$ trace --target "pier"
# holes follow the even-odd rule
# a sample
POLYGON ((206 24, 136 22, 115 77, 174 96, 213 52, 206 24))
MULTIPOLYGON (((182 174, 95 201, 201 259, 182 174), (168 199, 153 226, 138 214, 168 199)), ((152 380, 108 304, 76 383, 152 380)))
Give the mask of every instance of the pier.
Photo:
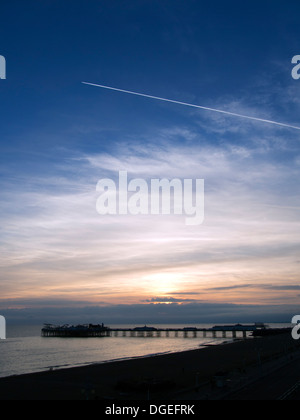
POLYGON ((174 328, 159 328, 144 326, 145 327, 125 328, 111 328, 107 327, 102 324, 95 325, 91 324, 79 325, 75 326, 71 325, 56 326, 47 323, 41 331, 42 337, 59 337, 63 338, 74 337, 141 337, 171 338, 169 337, 194 338, 246 338, 252 333, 266 329, 265 324, 243 325, 239 324, 223 326, 217 326, 210 328, 198 328, 194 327, 174 328))
POLYGON ((110 337, 110 329, 103 324, 95 325, 91 324, 83 325, 76 325, 78 326, 68 325, 57 326, 50 324, 45 324, 41 332, 42 337, 49 337, 74 338, 103 337, 110 337))

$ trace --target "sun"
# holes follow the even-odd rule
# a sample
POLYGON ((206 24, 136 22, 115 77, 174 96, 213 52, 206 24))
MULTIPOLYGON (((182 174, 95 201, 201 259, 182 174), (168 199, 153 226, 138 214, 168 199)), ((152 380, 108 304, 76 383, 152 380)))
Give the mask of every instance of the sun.
POLYGON ((170 273, 157 273, 153 274, 147 275, 142 280, 147 284, 147 288, 152 296, 165 296, 173 293, 178 291, 178 284, 182 278, 178 274, 170 273))

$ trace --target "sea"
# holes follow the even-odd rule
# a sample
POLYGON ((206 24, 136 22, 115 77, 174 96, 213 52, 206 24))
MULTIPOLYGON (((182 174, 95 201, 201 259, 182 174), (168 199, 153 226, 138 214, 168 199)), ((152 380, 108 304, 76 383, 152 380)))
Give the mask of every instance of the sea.
MULTIPOLYGON (((174 337, 172 333, 167 337, 125 337, 119 336, 92 338, 46 338, 41 336, 42 325, 12 325, 7 328, 7 340, 0 340, 0 377, 5 377, 51 370, 83 366, 119 360, 138 358, 202 348, 211 345, 225 344, 232 341, 229 333, 226 338, 203 338, 199 335, 195 338, 191 333, 188 338, 180 337, 174 337)), ((150 325, 157 328, 182 328, 186 325, 161 325, 150 325)), ((112 328, 132 328, 132 325, 111 325, 112 328)), ((211 328, 213 324, 200 324, 196 328, 211 328)), ((276 324, 278 328, 287 324, 276 324)))

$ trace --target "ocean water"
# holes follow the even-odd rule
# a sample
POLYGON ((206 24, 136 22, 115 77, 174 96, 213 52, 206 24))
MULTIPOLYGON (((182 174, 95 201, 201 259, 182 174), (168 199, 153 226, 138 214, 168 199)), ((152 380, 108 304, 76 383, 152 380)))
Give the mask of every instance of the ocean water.
MULTIPOLYGON (((171 332, 170 337, 120 337, 84 338, 41 338, 41 325, 36 326, 10 326, 7 330, 7 340, 0 340, 0 377, 43 371, 51 369, 59 369, 118 360, 182 351, 200 348, 206 345, 215 345, 232 340, 229 333, 227 338, 212 338, 192 337, 192 333, 188 338, 180 337, 173 337, 171 332)), ((163 328, 182 328, 182 325, 152 325, 163 328)), ((200 328, 211 328, 211 324, 196 325, 200 328)), ((132 328, 132 325, 117 325, 112 327, 132 328)))

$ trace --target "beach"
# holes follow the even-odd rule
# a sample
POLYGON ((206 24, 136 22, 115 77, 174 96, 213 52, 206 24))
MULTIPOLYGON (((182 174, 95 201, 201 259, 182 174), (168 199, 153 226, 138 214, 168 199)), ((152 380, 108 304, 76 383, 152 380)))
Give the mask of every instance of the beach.
POLYGON ((149 357, 144 357, 128 360, 97 364, 74 368, 56 370, 10 377, 0 379, 0 400, 84 400, 88 399, 131 400, 197 398, 197 393, 201 388, 212 391, 217 388, 216 377, 227 378, 236 375, 244 375, 255 370, 259 373, 265 364, 274 363, 278 360, 283 359, 287 362, 292 362, 298 355, 300 348, 300 343, 292 339, 290 332, 282 335, 236 341, 232 343, 210 346, 200 349, 149 357))

